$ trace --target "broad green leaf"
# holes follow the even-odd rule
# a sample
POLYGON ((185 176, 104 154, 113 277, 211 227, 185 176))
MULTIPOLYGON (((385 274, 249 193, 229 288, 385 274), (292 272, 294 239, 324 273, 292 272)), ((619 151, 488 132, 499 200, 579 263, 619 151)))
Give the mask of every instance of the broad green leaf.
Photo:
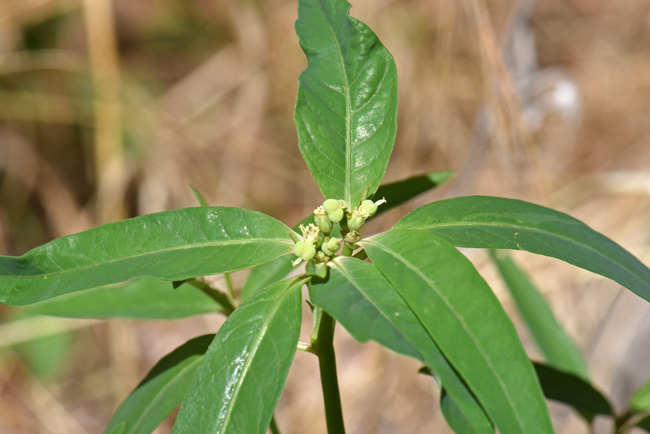
POLYGON ((553 433, 552 427, 544 399, 532 365, 524 350, 512 324, 489 287, 470 262, 455 248, 442 239, 425 231, 407 230, 392 230, 388 232, 360 241, 371 259, 404 299, 435 341, 443 354, 464 380, 499 431, 505 433, 553 433))
POLYGON ((215 433, 224 434, 229 433, 264 434, 269 425, 281 393, 298 343, 301 321, 301 286, 306 280, 292 279, 277 283, 256 294, 247 300, 231 315, 218 332, 199 367, 182 405, 173 430, 173 434, 215 433))
POLYGON ((310 298, 313 303, 323 309, 343 325, 355 339, 361 342, 373 340, 393 351, 419 360, 426 364, 436 373, 442 385, 450 391, 458 405, 458 411, 478 433, 491 433, 493 429, 485 414, 463 382, 444 357, 429 334, 404 300, 373 264, 353 258, 337 257, 331 264, 330 272, 327 279, 313 279, 309 286, 310 298))
POLYGON ((104 433, 110 433, 122 426, 122 434, 150 434, 178 405, 183 399, 189 387, 195 372, 215 335, 211 334, 198 337, 187 342, 164 357, 156 364, 145 378, 129 396, 125 399, 116 412, 104 433))
MULTIPOLYGON (((453 172, 430 172, 430 173, 387 184, 380 186, 374 196, 378 198, 385 198, 387 202, 379 207, 376 214, 371 218, 376 218, 383 213, 423 193, 444 183, 453 176, 453 172)), ((288 275, 294 267, 290 263, 295 259, 294 255, 289 254, 253 268, 244 285, 241 296, 243 300, 265 287, 282 279, 288 275)), ((300 221, 293 229, 298 232, 300 223, 306 225, 314 222, 313 214, 300 221)), ((331 236, 340 237, 340 227, 336 224, 331 236)))
POLYGON ((287 254, 266 263, 253 268, 244 285, 241 291, 241 300, 245 300, 257 292, 270 285, 279 281, 287 276, 293 269, 292 261, 296 259, 295 254, 287 254))
POLYGON ((490 250, 490 254, 515 302, 537 345, 549 364, 562 371, 576 375, 584 380, 589 382, 589 376, 586 363, 580 351, 558 322, 551 309, 544 298, 533 285, 526 275, 506 252, 490 250))
POLYGON ((262 213, 236 208, 212 207, 198 207, 156 213, 105 225, 73 235, 57 239, 34 249, 20 257, 0 257, 0 303, 22 305, 88 288, 121 282, 139 277, 150 277, 172 281, 242 269, 272 260, 291 251, 294 244, 291 238, 292 231, 282 223, 262 213))
POLYGON ((298 133, 299 148, 312 175, 326 198, 344 199, 351 208, 375 193, 383 177, 395 141, 397 112, 397 76, 393 58, 374 33, 363 23, 347 14, 351 6, 346 0, 300 0, 296 30, 301 46, 307 57, 309 67, 299 75, 299 86, 294 117, 298 133))
POLYGON ((421 229, 436 234, 457 247, 511 249, 518 249, 557 258, 590 271, 608 277, 626 287, 645 299, 650 301, 650 270, 632 255, 620 246, 581 222, 565 214, 540 206, 517 200, 492 197, 472 196, 444 200, 420 207, 406 216, 396 225, 395 229, 421 229))
POLYGON ((564 372, 553 367, 539 363, 534 363, 535 370, 545 396, 549 399, 555 400, 569 405, 573 407, 578 411, 593 414, 614 415, 612 407, 606 398, 588 382, 572 373, 564 372))
POLYGON ((650 380, 648 380, 638 389, 630 399, 629 406, 632 410, 634 410, 638 412, 643 411, 650 410, 650 380))
POLYGON ((189 285, 183 285, 175 290, 169 282, 152 279, 143 278, 119 285, 94 288, 81 292, 72 293, 37 303, 24 309, 24 313, 28 315, 46 315, 58 317, 77 318, 124 318, 144 320, 170 320, 219 311, 224 312, 224 307, 202 291, 189 285))

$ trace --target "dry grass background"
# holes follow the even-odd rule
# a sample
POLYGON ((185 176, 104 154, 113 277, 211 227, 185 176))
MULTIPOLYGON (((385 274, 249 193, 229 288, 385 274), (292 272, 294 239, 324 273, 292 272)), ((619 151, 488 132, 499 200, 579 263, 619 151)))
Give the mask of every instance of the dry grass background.
MULTIPOLYGON (((48 240, 121 218, 196 204, 186 184, 194 184, 215 205, 240 206, 267 212, 291 225, 323 200, 299 154, 292 117, 298 75, 306 64, 292 27, 298 12, 296 0, 0 0, 0 253, 18 255, 48 240)), ((406 211, 430 201, 455 195, 486 194, 520 198, 564 210, 612 238, 650 265, 650 0, 357 0, 351 13, 371 26, 394 55, 398 68, 400 100, 398 136, 385 180, 391 181, 429 170, 454 170, 458 176, 448 185, 390 213, 369 229, 386 230, 406 211)), ((117 405, 160 357, 195 335, 215 331, 223 320, 215 316, 166 323, 69 321, 36 322, 18 331, 7 322, 0 328, 0 433, 100 433, 117 405), (74 341, 61 369, 47 376, 30 374, 23 352, 7 345, 65 329, 74 331, 74 341)), ((554 260, 521 253, 517 255, 588 358, 594 380, 621 408, 626 398, 650 373, 650 310, 643 301, 613 283, 554 260)), ((336 341, 344 410, 349 433, 448 433, 438 408, 434 382, 417 374, 418 364, 371 344, 359 345, 341 328, 336 341)), ((316 359, 308 353, 297 353, 277 414, 283 433, 324 433, 324 425, 316 359)), ((490 282, 512 316, 532 357, 537 355, 509 300, 481 251, 466 252, 490 282)), ((552 404, 555 427, 562 433, 587 433, 580 421, 563 408, 552 404)), ((156 432, 170 433, 171 417, 156 432)), ((302 333, 309 335, 311 323, 306 314, 302 333)), ((8 317, 13 310, 0 306, 0 317, 8 317)), ((607 432, 606 421, 600 421, 598 431, 607 432)))

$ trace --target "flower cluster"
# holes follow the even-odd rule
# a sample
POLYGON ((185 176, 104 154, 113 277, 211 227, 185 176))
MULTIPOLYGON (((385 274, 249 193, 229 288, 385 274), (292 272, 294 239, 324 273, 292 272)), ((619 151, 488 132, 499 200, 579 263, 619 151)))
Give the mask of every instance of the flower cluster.
POLYGON ((314 263, 323 264, 335 256, 341 245, 341 239, 330 236, 335 223, 339 223, 342 235, 347 246, 352 250, 358 248, 357 243, 363 238, 359 231, 367 219, 375 214, 379 205, 386 203, 385 199, 374 202, 370 200, 365 200, 351 212, 347 212, 347 205, 345 201, 334 199, 327 199, 323 204, 314 210, 314 222, 306 226, 301 224, 302 240, 296 243, 294 252, 298 258, 293 262, 294 267, 303 261, 309 261, 313 259, 314 263))

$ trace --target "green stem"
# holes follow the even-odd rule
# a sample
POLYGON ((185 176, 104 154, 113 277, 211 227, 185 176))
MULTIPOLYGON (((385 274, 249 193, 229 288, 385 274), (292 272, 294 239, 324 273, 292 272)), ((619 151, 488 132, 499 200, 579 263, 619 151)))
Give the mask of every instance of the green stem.
POLYGON ((349 246, 347 242, 345 242, 343 249, 341 253, 341 256, 351 256, 353 252, 353 249, 349 246))
POLYGON ((323 310, 321 317, 317 337, 315 349, 319 359, 319 365, 324 399, 327 430, 328 434, 345 434, 341 402, 337 375, 335 355, 333 343, 335 320, 323 310))
POLYGON ((233 306, 237 306, 238 304, 234 294, 234 290, 231 278, 229 272, 225 272, 224 275, 226 281, 227 291, 227 295, 230 302, 233 306))

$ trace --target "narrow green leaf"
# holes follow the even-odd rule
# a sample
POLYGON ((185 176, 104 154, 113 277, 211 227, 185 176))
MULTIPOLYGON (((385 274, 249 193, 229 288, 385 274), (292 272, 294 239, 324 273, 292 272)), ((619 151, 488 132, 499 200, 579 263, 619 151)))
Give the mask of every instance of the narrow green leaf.
POLYGON ((490 254, 500 273, 537 345, 549 364, 562 371, 576 375, 584 380, 589 382, 589 375, 585 361, 580 351, 558 322, 546 301, 531 282, 526 275, 506 252, 490 250, 490 254))
POLYGON ((198 337, 187 342, 160 360, 152 369, 145 378, 120 406, 106 429, 104 433, 121 432, 116 430, 121 426, 123 434, 150 434, 182 401, 189 387, 195 372, 215 335, 211 334, 198 337))
POLYGON ((649 433, 650 433, 650 415, 649 415, 636 424, 635 426, 640 428, 649 433))
POLYGON ((0 257, 0 302, 12 305, 22 305, 80 290, 124 281, 139 277, 150 277, 172 281, 242 269, 272 260, 291 251, 294 244, 291 238, 292 231, 282 223, 262 213, 235 208, 213 207, 198 207, 156 213, 105 225, 80 233, 58 239, 32 250, 21 257, 0 257))
POLYGON ((581 222, 565 214, 540 206, 517 200, 492 197, 472 196, 445 200, 429 204, 417 209, 406 216, 396 225, 395 229, 423 229, 439 236, 458 247, 509 249, 518 249, 557 258, 590 271, 610 278, 650 301, 650 270, 636 258, 620 246, 581 222))
POLYGON ((310 298, 313 303, 323 309, 343 325, 355 339, 361 342, 373 340, 393 351, 420 360, 432 369, 457 402, 458 412, 477 433, 491 433, 493 429, 483 410, 461 379, 444 357, 429 334, 404 300, 374 265, 354 258, 338 257, 331 263, 331 269, 327 279, 313 279, 309 286, 310 298))
POLYGON ((124 428, 125 428, 125 424, 123 423, 117 426, 111 431, 107 434, 123 434, 124 428))
POLYGON ((650 410, 650 380, 647 380, 634 394, 630 399, 629 408, 638 412, 650 410))
POLYGON ((94 288, 81 292, 72 293, 37 303, 24 309, 24 313, 28 315, 46 315, 58 317, 77 318, 124 318, 144 320, 168 320, 181 318, 218 311, 225 312, 224 307, 202 291, 189 285, 183 285, 174 290, 170 282, 143 278, 119 285, 94 288))
POLYGON ((424 231, 404 230, 392 230, 360 242, 371 259, 404 299, 435 341, 447 359, 462 377, 499 431, 506 433, 553 433, 552 427, 544 399, 532 365, 524 350, 512 324, 489 287, 467 258, 442 239, 424 231))
POLYGON ((18 347, 19 353, 23 355, 32 373, 36 376, 42 379, 51 379, 59 373, 70 353, 75 335, 69 331, 65 332, 42 337, 25 342, 18 347))
POLYGON ((443 184, 451 178, 454 174, 453 172, 431 172, 426 174, 383 185, 380 186, 374 196, 376 199, 386 198, 387 203, 379 207, 377 211, 385 212, 406 202, 417 196, 443 184))
POLYGON ((308 67, 299 77, 299 86, 294 117, 298 132, 299 148, 312 175, 326 198, 344 199, 351 208, 376 191, 383 177, 395 141, 397 113, 397 76, 393 58, 374 33, 363 23, 347 14, 351 5, 345 0, 320 1, 316 0, 300 0, 296 32, 308 61, 308 67))
POLYGON ((253 268, 244 285, 241 291, 241 297, 242 301, 247 299, 257 292, 264 288, 285 278, 293 269, 292 261, 297 257, 293 254, 287 254, 266 263, 253 268))
POLYGON ((205 197, 197 188, 190 184, 188 184, 188 185, 200 206, 205 206, 205 207, 209 206, 208 202, 205 197))
POLYGON ((535 369, 545 396, 549 399, 555 400, 569 405, 573 407, 578 411, 594 414, 614 415, 611 405, 605 397, 588 382, 578 376, 571 373, 561 371, 551 366, 538 363, 534 363, 535 369))
POLYGON ((301 286, 307 280, 293 279, 277 283, 256 294, 247 300, 231 315, 218 332, 197 371, 180 411, 173 429, 173 434, 186 433, 229 433, 264 434, 269 425, 281 393, 298 343, 301 321, 301 286))

